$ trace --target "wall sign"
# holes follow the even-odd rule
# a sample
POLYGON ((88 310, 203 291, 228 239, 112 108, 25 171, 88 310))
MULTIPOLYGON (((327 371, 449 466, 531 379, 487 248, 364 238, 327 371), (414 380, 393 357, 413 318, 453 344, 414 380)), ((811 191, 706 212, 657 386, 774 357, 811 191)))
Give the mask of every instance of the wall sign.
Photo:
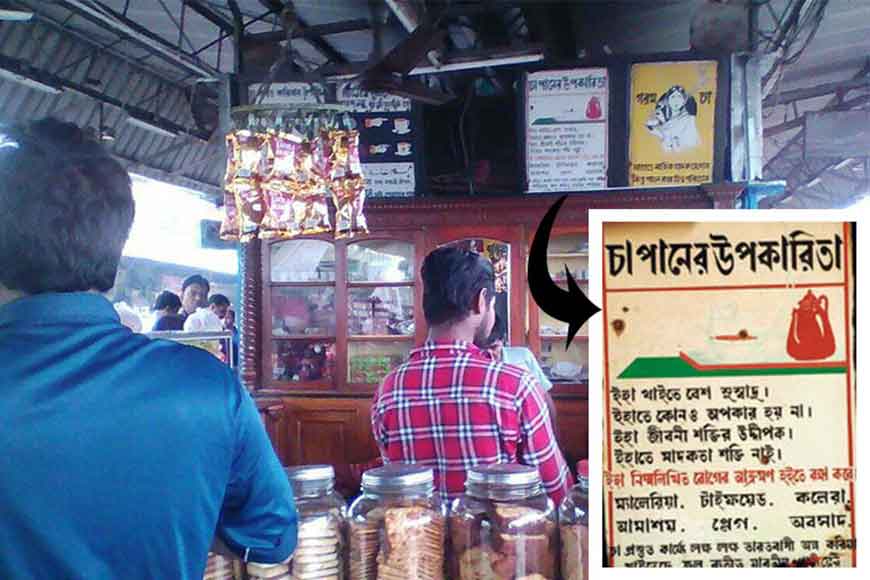
POLYGON ((324 102, 326 90, 322 85, 298 82, 287 82, 285 83, 271 83, 267 88, 263 89, 263 84, 252 84, 248 86, 249 103, 264 105, 283 105, 316 104, 324 102))
POLYGON ((778 567, 803 561, 830 567, 853 567, 855 542, 854 485, 855 406, 852 231, 848 223, 604 223, 605 406, 604 487, 606 540, 612 565, 631 567, 778 567))
POLYGON ((694 185, 710 182, 713 174, 714 134, 717 91, 717 63, 713 61, 637 63, 631 67, 629 185, 649 187, 681 185, 694 185))
POLYGON ((410 100, 392 95, 364 92, 355 83, 343 83, 338 86, 337 93, 338 102, 351 107, 360 132, 360 156, 366 183, 367 196, 380 197, 397 197, 414 195, 416 185, 415 166, 417 143, 414 132, 419 131, 410 100))
POLYGON ((531 193, 602 189, 607 187, 608 107, 608 76, 605 68, 535 72, 528 74, 526 81, 526 163, 527 191, 531 193))

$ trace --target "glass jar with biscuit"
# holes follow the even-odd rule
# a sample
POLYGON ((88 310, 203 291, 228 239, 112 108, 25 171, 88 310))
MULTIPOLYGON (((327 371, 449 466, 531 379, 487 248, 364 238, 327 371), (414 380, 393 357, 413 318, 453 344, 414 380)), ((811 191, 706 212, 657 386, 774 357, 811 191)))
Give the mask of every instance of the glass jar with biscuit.
POLYGON ((556 580, 557 573, 558 536, 555 507, 545 492, 538 472, 535 468, 513 464, 497 464, 469 469, 465 494, 454 501, 451 507, 449 519, 451 551, 450 564, 450 577, 459 580, 475 580, 492 578, 520 580, 556 580))
POLYGON ((346 571, 344 561, 345 550, 346 516, 347 511, 345 501, 334 489, 335 476, 333 467, 328 465, 313 465, 288 468, 286 472, 292 488, 298 515, 298 539, 297 546, 289 565, 289 577, 310 580, 344 580, 346 571))
POLYGON ((446 527, 446 517, 439 497, 434 491, 434 478, 432 469, 406 464, 395 463, 366 471, 362 478, 362 495, 355 500, 349 509, 349 552, 348 559, 350 580, 443 580, 446 527))
POLYGON ((566 497, 562 501, 559 508, 559 519, 561 543, 561 571, 563 580, 586 580, 588 576, 588 502, 589 485, 588 480, 588 462, 584 460, 578 463, 578 482, 566 497))

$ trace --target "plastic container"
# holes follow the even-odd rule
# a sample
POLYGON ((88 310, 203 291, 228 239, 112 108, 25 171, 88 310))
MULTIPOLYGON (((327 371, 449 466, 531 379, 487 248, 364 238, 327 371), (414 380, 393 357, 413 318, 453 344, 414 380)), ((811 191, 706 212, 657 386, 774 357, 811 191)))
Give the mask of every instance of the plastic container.
POLYGON ((588 580, 588 494, 589 490, 588 477, 588 462, 584 460, 578 463, 578 482, 561 502, 559 509, 559 517, 561 544, 561 571, 563 580, 588 580))
POLYGON ((355 500, 349 509, 349 575, 351 580, 444 580, 446 518, 439 496, 434 493, 433 470, 408 464, 389 464, 365 472, 362 477, 362 495, 355 500))
POLYGON ((537 468, 514 464, 500 464, 472 468, 468 473, 465 494, 453 502, 450 513, 451 550, 450 577, 458 580, 503 579, 515 579, 554 580, 557 576, 558 536, 555 507, 544 491, 537 468))
POLYGON ((289 566, 290 577, 311 580, 341 580, 345 579, 346 529, 346 502, 334 489, 335 476, 333 467, 326 465, 314 465, 289 468, 285 470, 292 488, 298 514, 298 539, 297 546, 289 566))

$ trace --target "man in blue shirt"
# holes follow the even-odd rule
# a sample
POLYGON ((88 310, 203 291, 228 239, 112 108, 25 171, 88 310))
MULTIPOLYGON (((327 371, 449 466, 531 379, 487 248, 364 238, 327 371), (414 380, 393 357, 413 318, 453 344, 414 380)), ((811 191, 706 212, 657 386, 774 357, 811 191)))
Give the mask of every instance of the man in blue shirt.
POLYGON ((289 485, 260 421, 255 404, 230 371, 205 351, 165 341, 152 341, 123 327, 111 304, 101 294, 112 287, 134 212, 129 175, 105 150, 76 127, 53 121, 44 121, 0 130, 0 413, 0 578, 96 578, 202 579, 210 546, 216 534, 232 551, 251 562, 275 563, 287 560, 296 545, 297 517, 289 485))

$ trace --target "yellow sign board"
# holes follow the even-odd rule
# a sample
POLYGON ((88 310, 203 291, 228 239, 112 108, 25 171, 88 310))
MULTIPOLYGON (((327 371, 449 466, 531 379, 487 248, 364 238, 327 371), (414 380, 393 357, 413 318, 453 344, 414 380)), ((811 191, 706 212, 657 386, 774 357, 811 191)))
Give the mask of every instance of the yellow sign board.
POLYGON ((635 64, 631 69, 629 185, 648 187, 701 184, 711 182, 713 169, 716 101, 717 97, 717 63, 713 61, 694 61, 635 64))

